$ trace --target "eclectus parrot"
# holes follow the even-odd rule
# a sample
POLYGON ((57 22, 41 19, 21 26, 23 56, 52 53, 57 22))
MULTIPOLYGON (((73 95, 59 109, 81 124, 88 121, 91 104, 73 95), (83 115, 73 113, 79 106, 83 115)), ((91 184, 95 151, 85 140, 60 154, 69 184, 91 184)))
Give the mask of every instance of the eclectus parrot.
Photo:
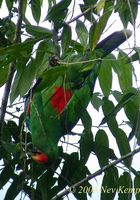
MULTIPOLYGON (((87 65, 83 63, 72 65, 65 66, 63 65, 59 65, 55 67, 47 69, 44 73, 42 77, 38 80, 34 87, 30 90, 27 96, 25 104, 25 109, 27 125, 32 135, 32 144, 40 151, 35 154, 32 157, 36 162, 41 163, 52 163, 61 156, 62 149, 58 146, 58 142, 61 137, 69 133, 77 123, 81 116, 83 111, 87 108, 91 98, 96 80, 99 72, 101 59, 94 64, 87 65)), ((123 31, 119 31, 112 34, 98 44, 94 51, 98 53, 96 55, 102 58, 110 53, 127 39, 131 36, 131 31, 127 30, 123 31)), ((87 50, 86 60, 89 53, 87 50)))

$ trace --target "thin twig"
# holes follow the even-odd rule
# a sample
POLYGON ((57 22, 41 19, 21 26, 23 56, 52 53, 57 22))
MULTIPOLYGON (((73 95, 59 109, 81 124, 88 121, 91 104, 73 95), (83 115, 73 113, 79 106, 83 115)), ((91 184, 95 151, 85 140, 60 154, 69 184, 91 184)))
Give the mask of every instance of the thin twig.
POLYGON ((140 152, 140 147, 138 148, 127 154, 126 154, 118 159, 117 159, 111 163, 107 165, 106 165, 94 173, 90 175, 78 182, 73 185, 64 191, 57 195, 53 198, 52 199, 52 200, 56 200, 63 197, 64 196, 68 194, 72 191, 76 191, 76 188, 80 186, 84 183, 102 174, 103 172, 119 163, 124 160, 128 158, 129 157, 133 156, 137 153, 140 152))
POLYGON ((12 107, 20 104, 24 104, 25 102, 25 100, 22 100, 24 101, 14 103, 6 106, 8 107, 6 108, 12 108, 12 107))
POLYGON ((19 119, 20 117, 16 115, 15 116, 12 112, 6 111, 6 113, 14 118, 19 119))
POLYGON ((91 9, 92 8, 89 8, 87 9, 82 13, 70 20, 71 21, 66 22, 66 24, 69 24, 77 20, 81 17, 85 15, 84 14, 88 13, 91 9))
MULTIPOLYGON (((6 83, 5 86, 5 88, 2 100, 0 114, 0 134, 2 134, 3 130, 4 119, 5 117, 6 109, 8 101, 10 91, 12 82, 14 76, 15 70, 16 61, 14 61, 10 64, 9 69, 9 70, 6 83)), ((21 31, 22 19, 22 14, 23 0, 19 0, 18 3, 18 16, 16 30, 15 37, 13 43, 16 44, 20 42, 21 31)))

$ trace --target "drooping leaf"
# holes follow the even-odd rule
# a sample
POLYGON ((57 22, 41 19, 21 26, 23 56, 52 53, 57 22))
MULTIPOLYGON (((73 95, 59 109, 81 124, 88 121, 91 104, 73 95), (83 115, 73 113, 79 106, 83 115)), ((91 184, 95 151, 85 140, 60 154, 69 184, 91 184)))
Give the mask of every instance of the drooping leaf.
POLYGON ((2 2, 3 0, 0 0, 0 8, 2 4, 2 2))
POLYGON ((114 64, 113 68, 116 73, 117 73, 119 81, 120 87, 123 92, 125 92, 132 87, 132 70, 133 68, 131 63, 127 63, 128 56, 127 58, 127 56, 124 52, 120 51, 120 53, 119 53, 117 62, 114 62, 114 64))
POLYGON ((92 120, 89 114, 85 109, 82 114, 81 118, 84 128, 85 131, 89 133, 90 131, 91 133, 92 124, 92 120))
POLYGON ((11 11, 13 6, 14 0, 6 0, 6 4, 9 11, 11 11))
POLYGON ((52 198, 55 193, 54 192, 53 190, 53 194, 50 188, 52 188, 56 182, 58 180, 54 177, 53 176, 54 173, 50 168, 46 173, 42 174, 38 181, 37 187, 39 191, 40 191, 42 195, 42 199, 44 199, 44 200, 49 198, 50 199, 52 198))
POLYGON ((90 1, 87 2, 92 4, 88 6, 85 6, 85 4, 80 4, 80 7, 81 11, 83 14, 85 18, 86 19, 92 23, 94 23, 92 22, 96 20, 95 19, 92 13, 93 11, 92 7, 93 5, 92 1, 88 2, 90 1), (90 8, 91 5, 91 10, 90 8))
POLYGON ((121 200, 126 200, 131 199, 132 195, 132 191, 131 193, 130 191, 132 187, 132 181, 131 176, 128 172, 124 172, 120 177, 118 181, 118 190, 121 192, 118 192, 118 197, 119 195, 118 199, 121 200))
POLYGON ((135 94, 136 93, 131 92, 126 94, 120 99, 120 100, 113 110, 107 115, 103 118, 101 124, 103 124, 107 122, 108 119, 109 121, 109 118, 113 117, 111 116, 116 116, 116 115, 121 109, 122 108, 128 103, 126 102, 129 102, 135 94))
POLYGON ((85 6, 88 7, 93 5, 96 4, 97 0, 89 0, 91 1, 87 0, 83 0, 85 6))
POLYGON ((24 178, 23 174, 19 175, 19 176, 15 174, 14 173, 13 180, 13 181, 7 191, 5 196, 5 200, 10 200, 8 199, 14 200, 19 193, 21 189, 22 185, 23 178, 24 178))
POLYGON ((118 11, 119 15, 124 26, 126 28, 129 22, 133 25, 135 22, 137 14, 138 8, 138 2, 136 1, 125 2, 123 1, 118 1, 118 3, 116 5, 116 11, 118 11))
POLYGON ((130 120, 129 124, 130 122, 130 126, 132 129, 129 135, 129 139, 130 141, 133 137, 134 135, 138 140, 139 142, 140 140, 140 136, 139 132, 140 130, 139 123, 140 125, 139 120, 139 91, 138 93, 137 89, 133 88, 130 91, 130 92, 134 92, 135 96, 134 94, 131 99, 129 99, 131 100, 127 102, 124 108, 125 113, 129 120, 130 120))
POLYGON ((87 29, 85 25, 82 21, 78 20, 76 22, 76 31, 78 38, 79 39, 82 46, 84 46, 85 50, 87 46, 88 33, 87 29))
POLYGON ((63 23, 63 21, 65 18, 67 14, 68 8, 69 4, 70 6, 71 0, 66 0, 68 1, 63 0, 53 6, 48 13, 45 19, 46 20, 53 21, 56 27, 58 28, 62 27, 63 23))
POLYGON ((108 164, 108 162, 109 156, 107 151, 106 153, 106 149, 108 152, 109 146, 109 142, 108 137, 105 131, 103 130, 99 130, 96 134, 95 138, 95 142, 94 146, 95 145, 94 149, 100 165, 102 167, 108 164))
POLYGON ((10 143, 6 142, 2 142, 2 145, 5 150, 9 153, 12 153, 13 154, 17 152, 17 146, 12 142, 10 143))
POLYGON ((92 149, 93 139, 93 135, 91 130, 92 126, 92 121, 87 111, 85 111, 87 110, 83 111, 81 119, 84 127, 84 130, 81 136, 80 141, 80 161, 83 161, 81 162, 86 163, 88 159, 92 149))
POLYGON ((27 33, 28 33, 35 37, 43 37, 41 36, 48 38, 52 37, 52 33, 49 29, 39 26, 30 25, 26 25, 26 29, 27 33))
POLYGON ((129 134, 128 139, 130 140, 135 136, 137 139, 137 143, 140 144, 140 117, 139 119, 140 112, 138 111, 133 122, 133 124, 129 122, 127 123, 132 129, 130 133, 129 134))
POLYGON ((130 101, 127 102, 124 109, 127 116, 131 123, 133 123, 136 119, 138 113, 139 107, 139 92, 136 90, 138 89, 132 88, 130 89, 130 93, 134 93, 134 95, 132 95, 132 99, 131 97, 130 101))
POLYGON ((91 100, 91 102, 94 108, 98 111, 100 110, 98 109, 102 106, 102 102, 103 103, 101 98, 100 97, 100 93, 96 92, 98 93, 93 93, 91 100))
POLYGON ((11 104, 20 94, 20 97, 23 97, 27 92, 31 86, 33 82, 35 75, 36 70, 34 62, 29 62, 27 66, 21 66, 21 69, 17 71, 17 73, 14 79, 10 96, 10 100, 11 104), (30 74, 30 76, 27 75, 30 74))
POLYGON ((24 16, 26 11, 27 5, 27 0, 24 0, 23 3, 23 7, 22 12, 23 10, 23 14, 24 16))
POLYGON ((115 196, 117 190, 118 180, 118 171, 116 167, 111 167, 109 170, 105 171, 105 176, 104 174, 102 185, 101 187, 102 191, 101 196, 101 200, 109 200, 107 199, 113 200, 115 196))
POLYGON ((58 179, 58 183, 60 190, 61 190, 67 186, 67 184, 68 186, 70 182, 69 182, 72 177, 73 174, 75 173, 76 167, 77 164, 76 164, 78 161, 78 154, 76 153, 71 153, 73 154, 68 155, 70 154, 65 154, 64 156, 65 160, 63 168, 61 172, 61 177, 60 175, 58 179), (71 166, 71 167, 68 166, 72 165, 71 166), (67 181, 68 179, 68 183, 67 181), (64 177, 66 178, 63 178, 64 177))
POLYGON ((98 23, 94 23, 93 26, 93 28, 92 26, 89 34, 90 34, 89 42, 89 46, 91 50, 95 50, 94 49, 96 46, 99 40, 104 29, 111 14, 113 9, 113 2, 111 1, 106 1, 104 7, 104 11, 98 23))
POLYGON ((6 67, 0 68, 0 75, 1 73, 0 80, 0 87, 4 85, 6 83, 8 72, 9 67, 8 66, 4 66, 6 67))
POLYGON ((62 37, 62 51, 63 55, 65 55, 69 49, 69 47, 71 43, 72 32, 71 31, 71 27, 67 25, 66 24, 63 28, 62 37))
POLYGON ((134 179, 134 192, 136 199, 136 200, 140 200, 140 173, 138 170, 137 174, 134 179))
POLYGON ((31 1, 31 6, 32 14, 34 18, 34 19, 37 23, 38 24, 40 20, 41 12, 41 5, 40 0, 35 0, 31 1))
POLYGON ((117 102, 119 102, 122 98, 123 94, 119 91, 117 90, 113 90, 115 91, 111 91, 112 96, 113 95, 117 102))
POLYGON ((127 63, 132 62, 139 61, 140 59, 140 48, 139 47, 135 47, 134 50, 135 53, 133 54, 129 57, 128 58, 127 63))
POLYGON ((113 56, 109 56, 111 57, 107 57, 107 61, 106 58, 104 61, 104 59, 102 60, 100 70, 99 75, 98 77, 101 88, 104 95, 105 96, 109 96, 112 85, 112 61, 108 60, 114 58, 113 56))
MULTIPOLYGON (((79 161, 77 153, 73 153, 71 154, 65 154, 65 158, 64 156, 65 162, 61 173, 61 177, 60 175, 58 181, 60 188, 60 189, 66 187, 68 185, 69 187, 73 185, 75 183, 79 181, 83 178, 88 174, 90 174, 86 166, 83 166, 81 161, 79 161), (69 167, 70 166, 72 167, 69 167), (63 178, 64 177, 66 178, 63 178)), ((83 200, 86 199, 86 198, 88 191, 85 193, 81 192, 83 193, 78 192, 79 190, 79 188, 77 188, 77 190, 73 193, 76 198, 79 199, 83 200)), ((82 185, 90 187, 91 186, 88 182, 84 184, 82 185)))
MULTIPOLYGON (((121 129, 118 126, 117 120, 116 120, 115 116, 112 116, 107 122, 107 124, 113 136, 115 137, 121 156, 126 154, 130 152, 131 150, 129 142, 125 132, 121 129)), ((104 98, 104 103, 102 107, 103 109, 104 115, 107 116, 114 108, 113 102, 109 100, 106 98, 104 98)), ((124 163, 129 167, 131 164, 131 158, 129 158, 125 160, 124 159, 124 163)))
POLYGON ((12 164, 7 164, 9 165, 6 165, 0 174, 0 189, 2 189, 7 182, 8 182, 11 177, 11 176, 14 172, 14 168, 10 165, 12 164))
MULTIPOLYGON (((26 52, 28 52, 28 48, 34 47, 33 46, 37 41, 38 43, 39 38, 38 40, 28 39, 28 40, 24 42, 19 44, 15 44, 8 46, 4 48, 0 48, 0 55, 2 56, 12 57, 13 60, 20 57, 21 56, 26 55, 26 52)), ((4 57, 2 58, 5 59, 4 57)))

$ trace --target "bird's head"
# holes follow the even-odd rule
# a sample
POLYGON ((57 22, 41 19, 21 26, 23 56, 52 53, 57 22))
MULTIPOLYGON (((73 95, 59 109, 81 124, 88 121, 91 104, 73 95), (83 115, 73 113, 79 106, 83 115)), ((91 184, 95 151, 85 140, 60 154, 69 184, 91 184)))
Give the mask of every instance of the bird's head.
POLYGON ((54 163, 58 160, 61 160, 61 156, 63 152, 63 151, 62 147, 57 147, 57 146, 53 148, 52 147, 47 149, 47 153, 46 151, 45 153, 39 150, 32 150, 31 154, 31 158, 36 162, 39 164, 45 164, 50 165, 54 163))
POLYGON ((48 164, 48 162, 49 160, 47 155, 42 152, 40 152, 36 151, 38 152, 33 152, 31 156, 34 161, 40 164, 48 164))

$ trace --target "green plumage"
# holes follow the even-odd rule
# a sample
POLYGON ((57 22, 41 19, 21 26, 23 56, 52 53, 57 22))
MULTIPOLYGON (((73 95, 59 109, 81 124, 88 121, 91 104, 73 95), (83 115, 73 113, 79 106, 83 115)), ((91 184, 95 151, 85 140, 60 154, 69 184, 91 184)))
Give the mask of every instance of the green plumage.
MULTIPOLYGON (((34 146, 42 152, 48 156, 50 163, 58 159, 59 155, 59 151, 58 142, 61 137, 69 133, 72 129, 77 123, 81 116, 83 111, 87 108, 89 102, 92 94, 97 76, 100 69, 100 62, 102 61, 92 62, 89 65, 85 64, 81 62, 81 63, 73 65, 63 66, 63 65, 47 70, 42 76, 41 81, 33 91, 33 96, 30 102, 30 128, 32 135, 32 141, 34 146)), ((121 31, 113 34, 98 44, 93 54, 99 55, 101 59, 108 54, 126 40, 126 36, 130 37, 131 34, 130 31, 121 31), (115 41, 111 45, 110 42, 115 41), (116 36, 118 38, 115 40, 116 36)), ((86 59, 91 57, 90 52, 87 51, 87 54, 85 55, 86 59)), ((69 60, 73 61, 73 57, 69 60)))

